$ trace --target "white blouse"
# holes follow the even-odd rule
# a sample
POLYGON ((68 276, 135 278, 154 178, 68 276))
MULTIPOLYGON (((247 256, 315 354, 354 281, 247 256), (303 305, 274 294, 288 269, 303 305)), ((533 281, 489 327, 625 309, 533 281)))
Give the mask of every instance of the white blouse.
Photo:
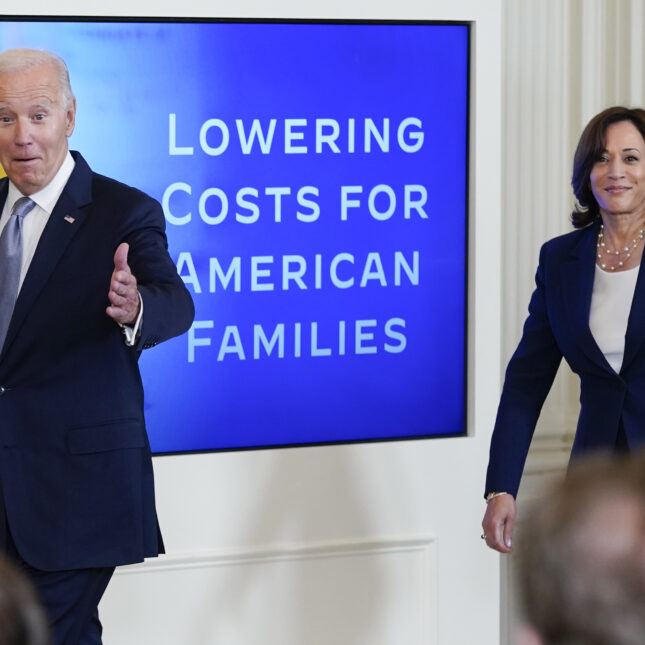
POLYGON ((613 369, 618 373, 622 366, 627 325, 638 275, 639 267, 619 272, 608 272, 604 271, 596 265, 590 312, 589 324, 591 332, 598 346, 613 369))

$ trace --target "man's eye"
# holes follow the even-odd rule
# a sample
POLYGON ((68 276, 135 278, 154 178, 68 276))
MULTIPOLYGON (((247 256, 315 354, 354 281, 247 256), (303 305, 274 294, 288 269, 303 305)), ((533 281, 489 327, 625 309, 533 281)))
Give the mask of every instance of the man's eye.
POLYGON ((46 115, 38 113, 40 114, 38 114, 34 115, 34 120, 35 120, 39 121, 44 119, 46 115))

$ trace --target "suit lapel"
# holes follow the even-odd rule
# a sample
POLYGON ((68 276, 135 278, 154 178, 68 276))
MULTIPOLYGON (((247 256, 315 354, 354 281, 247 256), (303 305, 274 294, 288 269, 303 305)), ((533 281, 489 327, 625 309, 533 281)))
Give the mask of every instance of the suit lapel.
POLYGON ((8 195, 8 190, 9 184, 8 180, 5 176, 0 182, 0 213, 3 208, 8 195))
MULTIPOLYGON (((5 342, 4 351, 8 349, 33 305, 36 299, 51 275, 73 237, 81 227, 87 215, 82 207, 91 201, 91 171, 81 156, 74 153, 76 165, 48 220, 39 242, 17 299, 5 342)), ((5 200, 7 191, 5 189, 4 194, 5 200)))
POLYGON ((598 224, 588 228, 573 248, 568 259, 562 263, 560 277, 568 321, 581 348, 588 357, 600 367, 606 370, 613 371, 598 346, 591 332, 589 325, 589 318, 594 279, 598 224))

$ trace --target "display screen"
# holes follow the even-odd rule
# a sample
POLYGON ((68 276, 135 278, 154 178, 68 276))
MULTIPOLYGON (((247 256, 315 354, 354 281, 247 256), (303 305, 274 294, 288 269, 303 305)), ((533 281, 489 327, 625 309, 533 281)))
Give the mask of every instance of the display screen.
POLYGON ((152 452, 163 453, 457 435, 465 433, 469 75, 469 25, 462 23, 422 23, 30 19, 0 18, 0 49, 26 47, 52 50, 67 61, 77 104, 76 126, 69 147, 82 153, 93 170, 144 190, 163 205, 171 255, 194 300, 197 315, 189 332, 142 353, 140 363, 145 390, 145 411, 152 452))

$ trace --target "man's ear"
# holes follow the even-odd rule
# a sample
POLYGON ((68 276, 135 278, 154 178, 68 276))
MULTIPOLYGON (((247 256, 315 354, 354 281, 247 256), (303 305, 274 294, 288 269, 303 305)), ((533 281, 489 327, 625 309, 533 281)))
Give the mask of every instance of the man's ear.
POLYGON ((534 628, 525 624, 521 624, 517 629, 517 645, 546 645, 534 628))
POLYGON ((72 97, 71 103, 66 112, 66 136, 70 137, 74 129, 75 123, 76 99, 72 97))

